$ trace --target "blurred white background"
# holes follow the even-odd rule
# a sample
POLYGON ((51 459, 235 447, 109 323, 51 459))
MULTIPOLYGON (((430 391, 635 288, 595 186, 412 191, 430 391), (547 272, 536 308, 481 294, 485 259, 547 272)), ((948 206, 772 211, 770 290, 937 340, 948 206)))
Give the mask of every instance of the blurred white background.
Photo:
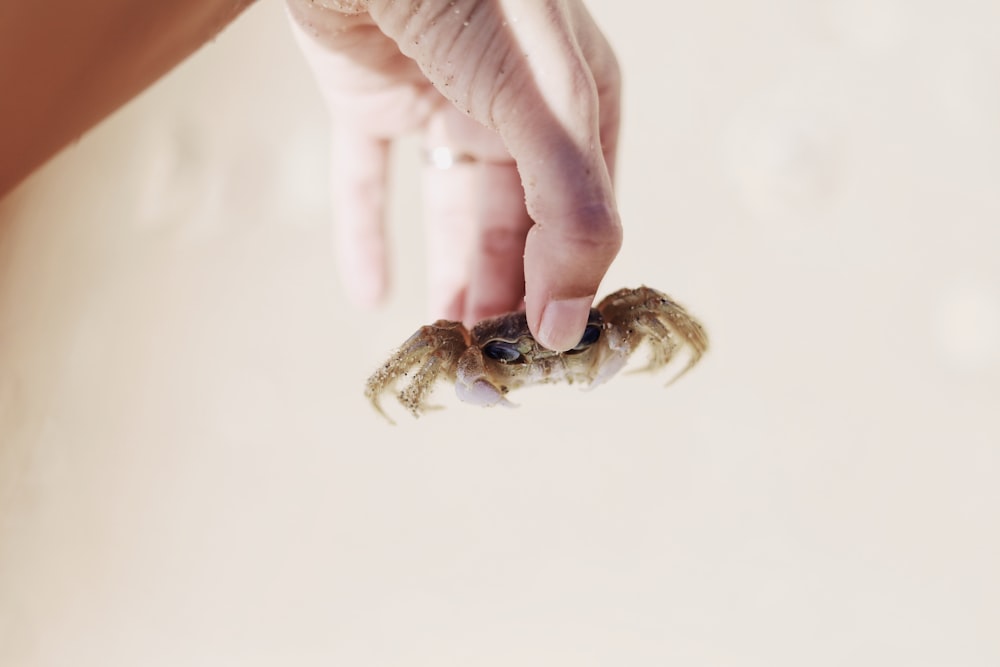
POLYGON ((391 303, 375 314, 354 309, 343 299, 332 263, 325 177, 328 133, 318 94, 289 34, 280 2, 259 3, 212 44, 56 159, 0 205, 0 662, 3 666, 39 665, 907 665, 1000 665, 1000 67, 1000 3, 845 0, 622 4, 595 0, 589 4, 618 52, 626 79, 619 193, 627 241, 601 292, 646 283, 670 293, 705 321, 715 346, 699 367, 667 390, 655 376, 624 376, 592 393, 549 386, 514 394, 518 410, 484 410, 459 404, 445 387, 435 397, 448 409, 389 427, 361 395, 364 379, 424 319, 417 141, 402 141, 396 152, 392 217, 397 279, 391 303))

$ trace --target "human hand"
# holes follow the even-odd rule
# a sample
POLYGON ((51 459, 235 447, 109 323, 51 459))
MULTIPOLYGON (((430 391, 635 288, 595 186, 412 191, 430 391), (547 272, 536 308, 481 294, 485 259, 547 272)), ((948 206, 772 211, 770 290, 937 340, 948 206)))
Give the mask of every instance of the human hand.
POLYGON ((434 315, 467 323, 525 306, 529 328, 540 344, 559 351, 578 344, 599 284, 621 245, 621 230, 612 183, 619 118, 620 77, 612 50, 579 0, 288 0, 293 26, 332 115, 331 189, 338 220, 339 262, 349 294, 360 303, 375 304, 386 294, 388 267, 383 221, 390 140, 415 130, 422 131, 431 158, 423 174, 430 298, 434 315))

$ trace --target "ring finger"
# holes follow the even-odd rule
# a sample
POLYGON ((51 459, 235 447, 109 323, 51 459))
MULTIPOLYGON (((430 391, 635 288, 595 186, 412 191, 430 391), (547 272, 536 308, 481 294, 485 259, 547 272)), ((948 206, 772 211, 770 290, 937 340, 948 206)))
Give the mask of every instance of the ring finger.
POLYGON ((467 324, 519 307, 524 295, 523 259, 524 241, 531 222, 526 213, 522 186, 515 166, 497 134, 447 105, 433 115, 426 129, 426 163, 424 175, 425 217, 427 226, 428 276, 433 316, 461 319, 467 324))

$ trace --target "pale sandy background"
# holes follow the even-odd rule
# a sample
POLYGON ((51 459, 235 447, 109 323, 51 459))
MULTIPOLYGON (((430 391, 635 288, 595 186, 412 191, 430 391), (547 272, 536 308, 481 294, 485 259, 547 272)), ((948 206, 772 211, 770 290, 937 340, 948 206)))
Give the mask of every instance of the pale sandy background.
POLYGON ((0 236, 0 661, 1 665, 762 665, 1000 665, 1000 17, 1000 3, 884 0, 651 3, 591 2, 621 58, 627 81, 619 190, 627 243, 603 290, 646 282, 672 293, 706 321, 715 346, 700 368, 666 391, 655 377, 626 376, 593 393, 547 387, 518 394, 519 411, 481 411, 438 392, 448 410, 389 428, 364 403, 361 384, 386 353, 424 320, 417 143, 399 146, 392 217, 398 259, 397 290, 383 312, 363 313, 345 303, 331 261, 325 182, 327 128, 318 96, 293 44, 278 2, 262 3, 173 74, 66 152, 2 204, 0 236))

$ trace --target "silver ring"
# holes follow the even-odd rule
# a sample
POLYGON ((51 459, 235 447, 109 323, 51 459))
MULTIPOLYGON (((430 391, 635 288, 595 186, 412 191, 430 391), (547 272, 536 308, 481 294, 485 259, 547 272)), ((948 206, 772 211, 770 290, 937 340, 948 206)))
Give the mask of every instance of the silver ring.
POLYGON ((429 166, 439 169, 448 169, 458 164, 470 164, 480 161, 470 153, 462 152, 454 152, 449 147, 442 146, 426 149, 424 152, 424 163, 429 166))

